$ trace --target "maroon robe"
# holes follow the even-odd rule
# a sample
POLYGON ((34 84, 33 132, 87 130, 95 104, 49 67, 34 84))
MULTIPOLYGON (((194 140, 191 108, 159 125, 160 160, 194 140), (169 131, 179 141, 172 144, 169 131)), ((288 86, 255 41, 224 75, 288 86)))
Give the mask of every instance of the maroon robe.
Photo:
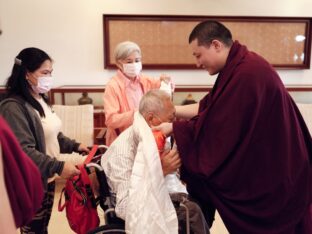
POLYGON ((2 149, 3 165, 5 183, 16 227, 20 227, 28 223, 33 217, 38 209, 40 208, 43 197, 43 188, 40 171, 37 167, 21 148, 15 136, 2 117, 0 115, 0 140, 2 149))
POLYGON ((282 83, 279 77, 270 64, 257 54, 248 51, 246 47, 234 42, 229 54, 225 67, 220 72, 212 91, 200 101, 199 114, 189 121, 177 121, 173 123, 173 130, 182 161, 182 179, 186 181, 190 194, 199 199, 204 207, 211 202, 218 211, 230 233, 246 234, 257 233, 261 234, 278 233, 312 233, 311 205, 311 164, 312 146, 311 137, 304 121, 297 107, 282 83))

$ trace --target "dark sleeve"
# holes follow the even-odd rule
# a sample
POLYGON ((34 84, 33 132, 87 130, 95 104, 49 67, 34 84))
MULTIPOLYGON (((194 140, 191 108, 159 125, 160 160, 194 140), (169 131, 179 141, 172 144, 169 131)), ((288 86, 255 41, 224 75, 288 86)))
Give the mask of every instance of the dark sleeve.
POLYGON ((58 140, 60 147, 60 153, 67 153, 78 152, 78 150, 80 143, 78 143, 74 140, 67 137, 61 132, 59 132, 58 136, 58 140))
POLYGON ((32 218, 40 207, 43 197, 43 189, 40 172, 37 167, 21 148, 13 133, 3 119, 0 116, 0 146, 1 144, 3 155, 0 151, 0 162, 3 156, 3 166, 5 184, 9 197, 11 207, 14 216, 16 227, 20 227, 30 222, 32 218))
POLYGON ((196 118, 195 117, 189 121, 185 120, 181 121, 174 121, 173 124, 173 130, 174 138, 175 140, 180 154, 187 155, 188 155, 190 151, 193 146, 194 134, 194 122, 196 118))
POLYGON ((63 171, 64 162, 59 161, 41 152, 36 149, 36 142, 35 133, 32 132, 29 124, 25 107, 20 104, 16 102, 7 102, 1 106, 0 112, 3 117, 7 122, 10 127, 18 140, 23 150, 32 160, 38 167, 40 171, 44 181, 48 178, 53 176, 55 173, 59 174, 63 171))
MULTIPOLYGON (((178 149, 179 147, 179 152, 182 153, 186 155, 193 146, 193 142, 195 135, 195 126, 199 116, 197 115, 189 120, 178 121, 174 121, 173 124, 173 131, 174 137, 177 143, 178 149)), ((206 94, 204 98, 200 100, 199 105, 199 113, 204 111, 207 104, 210 98, 210 94, 206 94)))
POLYGON ((209 105, 209 99, 205 110, 204 100, 200 103, 202 107, 197 119, 189 122, 174 124, 173 130, 183 165, 188 172, 201 178, 209 178, 211 174, 215 172, 229 157, 236 154, 238 149, 242 149, 250 145, 254 131, 265 127, 265 123, 256 123, 260 116, 267 115, 270 113, 265 113, 260 109, 265 98, 264 91, 264 86, 255 81, 256 77, 244 73, 233 76, 233 80, 217 99, 213 101, 213 105, 209 105))

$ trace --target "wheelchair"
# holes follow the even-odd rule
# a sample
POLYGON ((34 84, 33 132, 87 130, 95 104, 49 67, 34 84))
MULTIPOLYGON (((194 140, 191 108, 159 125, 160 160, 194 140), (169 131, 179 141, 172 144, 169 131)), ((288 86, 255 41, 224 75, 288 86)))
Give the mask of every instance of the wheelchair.
MULTIPOLYGON (((92 172, 92 167, 94 170, 98 184, 98 195, 95 199, 97 205, 99 205, 104 212, 104 222, 105 224, 87 232, 87 234, 120 234, 127 233, 125 229, 125 221, 117 217, 116 215, 114 206, 112 202, 112 198, 104 169, 100 166, 101 156, 106 152, 107 146, 100 146, 97 153, 92 162, 86 165, 87 170, 90 175, 92 172)), ((189 211, 187 206, 181 202, 173 202, 174 208, 183 207, 185 210, 185 226, 185 231, 178 233, 190 234, 190 224, 189 211)), ((179 229, 181 228, 179 224, 179 229)))
POLYGON ((108 234, 121 234, 126 233, 125 228, 125 222, 121 219, 116 216, 115 210, 113 205, 109 187, 104 170, 100 165, 101 156, 104 154, 107 148, 106 146, 99 146, 98 150, 96 154, 90 163, 86 165, 87 171, 90 176, 93 168, 94 170, 98 184, 98 195, 95 199, 96 205, 100 206, 104 213, 104 222, 105 224, 87 232, 87 234, 99 234, 103 233, 108 234))

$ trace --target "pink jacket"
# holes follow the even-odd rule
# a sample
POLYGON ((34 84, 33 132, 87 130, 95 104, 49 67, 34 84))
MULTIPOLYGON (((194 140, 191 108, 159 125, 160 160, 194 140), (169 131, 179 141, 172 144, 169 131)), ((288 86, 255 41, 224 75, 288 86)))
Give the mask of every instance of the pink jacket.
MULTIPOLYGON (((107 128, 106 137, 106 145, 110 145, 114 141, 117 136, 116 129, 118 129, 120 133, 130 126, 133 122, 134 110, 131 110, 128 103, 125 91, 125 84, 124 79, 128 79, 118 70, 116 75, 108 82, 105 88, 104 97, 104 103, 105 123, 107 128)), ((140 82, 142 86, 144 94, 152 89, 158 89, 160 86, 160 79, 154 79, 141 75, 140 76, 140 82)))

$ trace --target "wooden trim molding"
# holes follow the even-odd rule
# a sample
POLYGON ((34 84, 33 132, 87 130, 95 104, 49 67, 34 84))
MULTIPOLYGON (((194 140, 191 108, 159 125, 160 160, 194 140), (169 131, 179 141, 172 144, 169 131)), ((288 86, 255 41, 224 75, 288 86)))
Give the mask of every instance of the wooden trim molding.
MULTIPOLYGON (((61 87, 54 88, 49 92, 49 96, 52 104, 56 103, 55 102, 55 95, 60 93, 61 97, 61 103, 57 103, 65 105, 66 104, 66 100, 65 95, 71 93, 80 93, 84 92, 93 93, 104 93, 105 89, 105 86, 59 86, 61 87)), ((191 92, 189 93, 198 92, 208 92, 212 90, 213 86, 214 85, 176 85, 175 90, 176 93, 183 92, 191 92)), ((285 85, 286 89, 290 92, 312 92, 312 85, 285 85)), ((5 88, 4 86, 0 86, 0 94, 5 92, 5 88)), ((96 110, 100 111, 101 107, 97 106, 95 106, 95 110, 96 110)))

